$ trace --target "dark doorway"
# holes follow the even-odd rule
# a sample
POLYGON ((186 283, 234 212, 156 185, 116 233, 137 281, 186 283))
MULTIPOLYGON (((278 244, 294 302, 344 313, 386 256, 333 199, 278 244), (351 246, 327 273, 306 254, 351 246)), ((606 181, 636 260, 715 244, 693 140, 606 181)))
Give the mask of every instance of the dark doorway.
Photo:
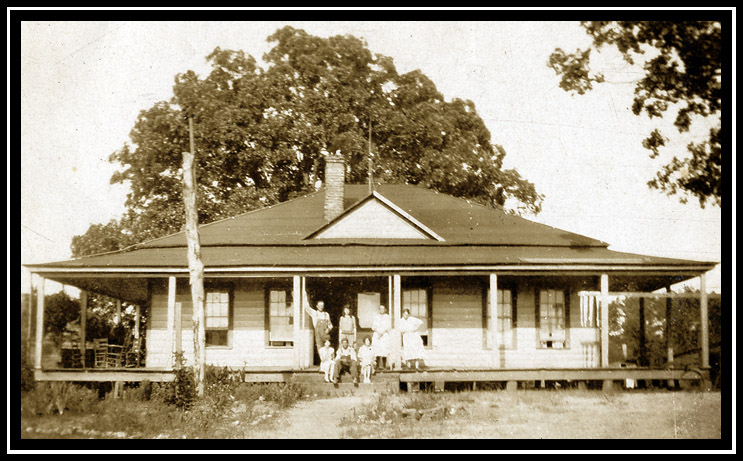
MULTIPOLYGON (((371 336, 371 329, 367 317, 359 320, 359 307, 358 303, 359 293, 367 294, 372 293, 379 293, 380 304, 387 306, 388 294, 388 277, 371 277, 367 278, 353 277, 332 278, 328 277, 308 277, 306 285, 310 304, 314 309, 319 301, 324 301, 325 309, 329 314, 333 328, 331 335, 331 344, 334 349, 338 349, 338 330, 339 320, 342 315, 344 306, 348 305, 351 310, 351 314, 357 318, 357 347, 363 343, 364 337, 371 336)), ((318 365, 320 361, 313 338, 313 364, 318 365)))

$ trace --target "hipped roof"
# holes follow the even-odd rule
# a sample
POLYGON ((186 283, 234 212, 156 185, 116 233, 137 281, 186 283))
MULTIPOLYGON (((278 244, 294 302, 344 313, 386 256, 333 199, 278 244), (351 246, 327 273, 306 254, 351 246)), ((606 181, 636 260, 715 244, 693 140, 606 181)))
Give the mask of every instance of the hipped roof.
MULTIPOLYGON (((412 185, 379 185, 375 191, 440 236, 444 241, 432 239, 317 239, 307 238, 328 224, 323 217, 324 189, 299 198, 199 227, 202 261, 207 268, 246 267, 373 267, 505 265, 546 266, 562 265, 667 266, 698 270, 703 267, 711 269, 715 263, 690 261, 617 252, 608 249, 608 244, 595 239, 558 229, 461 199, 412 185)), ((185 232, 180 232, 116 252, 53 263, 28 265, 31 269, 43 272, 46 267, 73 270, 85 268, 187 268, 185 232)), ((344 207, 348 209, 369 195, 368 185, 346 185, 344 207)))

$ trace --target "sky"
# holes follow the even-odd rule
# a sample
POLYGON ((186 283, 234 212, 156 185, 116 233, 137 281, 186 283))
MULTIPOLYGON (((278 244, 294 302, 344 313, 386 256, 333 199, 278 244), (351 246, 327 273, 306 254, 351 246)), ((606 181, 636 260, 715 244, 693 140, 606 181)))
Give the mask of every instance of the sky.
MULTIPOLYGON (((702 261, 722 261, 722 211, 717 207, 701 208, 695 198, 685 204, 645 185, 675 152, 684 153, 687 142, 702 140, 710 128, 705 124, 682 138, 672 125, 672 120, 652 120, 631 113, 634 84, 642 75, 642 68, 629 65, 609 49, 592 54, 592 69, 603 72, 607 81, 584 95, 573 95, 558 88, 559 79, 546 63, 555 47, 569 52, 589 46, 589 38, 576 22, 151 22, 26 22, 21 25, 21 230, 21 263, 38 263, 69 259, 71 237, 84 233, 92 223, 105 223, 123 215, 127 186, 108 183, 118 166, 107 161, 111 154, 124 146, 139 112, 171 97, 175 75, 191 69, 204 77, 209 71, 205 57, 216 48, 242 50, 259 60, 272 47, 265 38, 286 24, 321 37, 348 34, 364 39, 372 52, 392 57, 399 73, 419 69, 434 82, 447 101, 456 98, 472 100, 490 132, 492 142, 506 148, 505 168, 515 168, 545 196, 541 213, 525 218, 608 242, 611 250, 702 261), (640 143, 657 126, 673 141, 660 159, 651 159, 640 143)), ((721 292, 721 265, 707 275, 707 290, 721 292)), ((28 293, 28 275, 21 269, 21 290, 28 293)))

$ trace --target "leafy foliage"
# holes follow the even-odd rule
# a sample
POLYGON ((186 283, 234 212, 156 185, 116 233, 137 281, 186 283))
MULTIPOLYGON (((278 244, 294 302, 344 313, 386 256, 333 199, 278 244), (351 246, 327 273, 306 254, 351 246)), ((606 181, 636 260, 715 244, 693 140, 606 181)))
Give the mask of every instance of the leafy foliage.
POLYGON ((201 224, 279 202, 313 191, 324 175, 324 154, 339 151, 346 158, 348 183, 365 183, 368 174, 369 131, 373 153, 373 173, 376 181, 416 184, 495 207, 503 207, 509 199, 521 204, 519 209, 539 213, 543 197, 518 172, 501 168, 506 151, 492 142, 490 134, 471 101, 456 99, 446 101, 433 82, 419 70, 399 75, 390 57, 371 53, 364 42, 352 36, 317 37, 287 26, 267 38, 275 46, 262 57, 267 64, 265 69, 244 52, 216 48, 207 58, 212 71, 202 79, 190 70, 175 77, 174 98, 141 112, 130 135, 132 143, 113 153, 109 160, 123 166, 111 179, 111 183, 126 183, 132 186, 126 202, 128 212, 121 220, 91 227, 86 234, 73 239, 73 254, 78 256, 119 249, 138 242, 181 230, 183 215, 180 166, 182 151, 189 149, 188 116, 194 119, 199 220, 201 224))
MULTIPOLYGON (((635 115, 645 114, 649 117, 663 117, 668 110, 677 110, 674 124, 680 133, 688 132, 694 121, 707 120, 715 124, 705 142, 688 144, 687 149, 692 156, 680 159, 674 156, 671 162, 663 167, 647 185, 672 195, 682 193, 681 201, 685 203, 687 194, 696 197, 702 207, 708 202, 721 207, 721 141, 720 137, 722 88, 721 75, 722 47, 722 31, 720 22, 669 22, 589 21, 581 24, 593 41, 593 49, 599 50, 604 46, 613 46, 621 53, 626 62, 632 64, 652 50, 644 61, 645 76, 636 85, 632 110, 635 115)), ((593 88, 591 84, 604 82, 603 75, 590 72, 590 49, 569 54, 557 48, 551 56, 548 64, 561 77, 560 88, 582 94, 593 88)), ((642 145, 651 151, 651 157, 655 158, 668 139, 655 129, 642 145)))
MULTIPOLYGON (((621 344, 628 344, 628 358, 639 360, 639 340, 640 330, 638 298, 630 298, 613 302, 609 307, 611 336, 610 347, 610 361, 622 361, 621 344)), ((679 354, 700 349, 699 337, 701 325, 699 312, 700 303, 698 298, 673 298, 671 314, 672 342, 675 354, 679 354)), ((666 299, 645 299, 645 338, 646 360, 650 366, 663 367, 667 358, 666 321, 666 299)), ((713 297, 708 299, 709 331, 709 343, 713 344, 721 342, 722 328, 722 310, 721 298, 713 297)), ((688 288, 686 293, 693 293, 688 288)))

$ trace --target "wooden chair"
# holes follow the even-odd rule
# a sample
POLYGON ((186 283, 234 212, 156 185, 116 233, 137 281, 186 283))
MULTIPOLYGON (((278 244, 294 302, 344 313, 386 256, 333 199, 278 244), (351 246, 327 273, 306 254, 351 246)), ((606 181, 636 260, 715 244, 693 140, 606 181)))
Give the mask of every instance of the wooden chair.
POLYGON ((108 344, 108 348, 106 361, 107 363, 106 368, 119 368, 123 366, 124 358, 124 347, 120 345, 108 344))
POLYGON ((82 367, 82 356, 81 349, 80 340, 76 338, 72 338, 74 339, 70 339, 71 351, 70 358, 71 356, 70 364, 72 368, 82 367))
POLYGON ((124 367, 141 367, 141 353, 140 344, 141 338, 133 338, 133 335, 130 335, 127 340, 127 343, 124 348, 124 367))
POLYGON ((94 348, 94 367, 99 368, 106 368, 108 364, 108 338, 97 338, 93 340, 94 348))

